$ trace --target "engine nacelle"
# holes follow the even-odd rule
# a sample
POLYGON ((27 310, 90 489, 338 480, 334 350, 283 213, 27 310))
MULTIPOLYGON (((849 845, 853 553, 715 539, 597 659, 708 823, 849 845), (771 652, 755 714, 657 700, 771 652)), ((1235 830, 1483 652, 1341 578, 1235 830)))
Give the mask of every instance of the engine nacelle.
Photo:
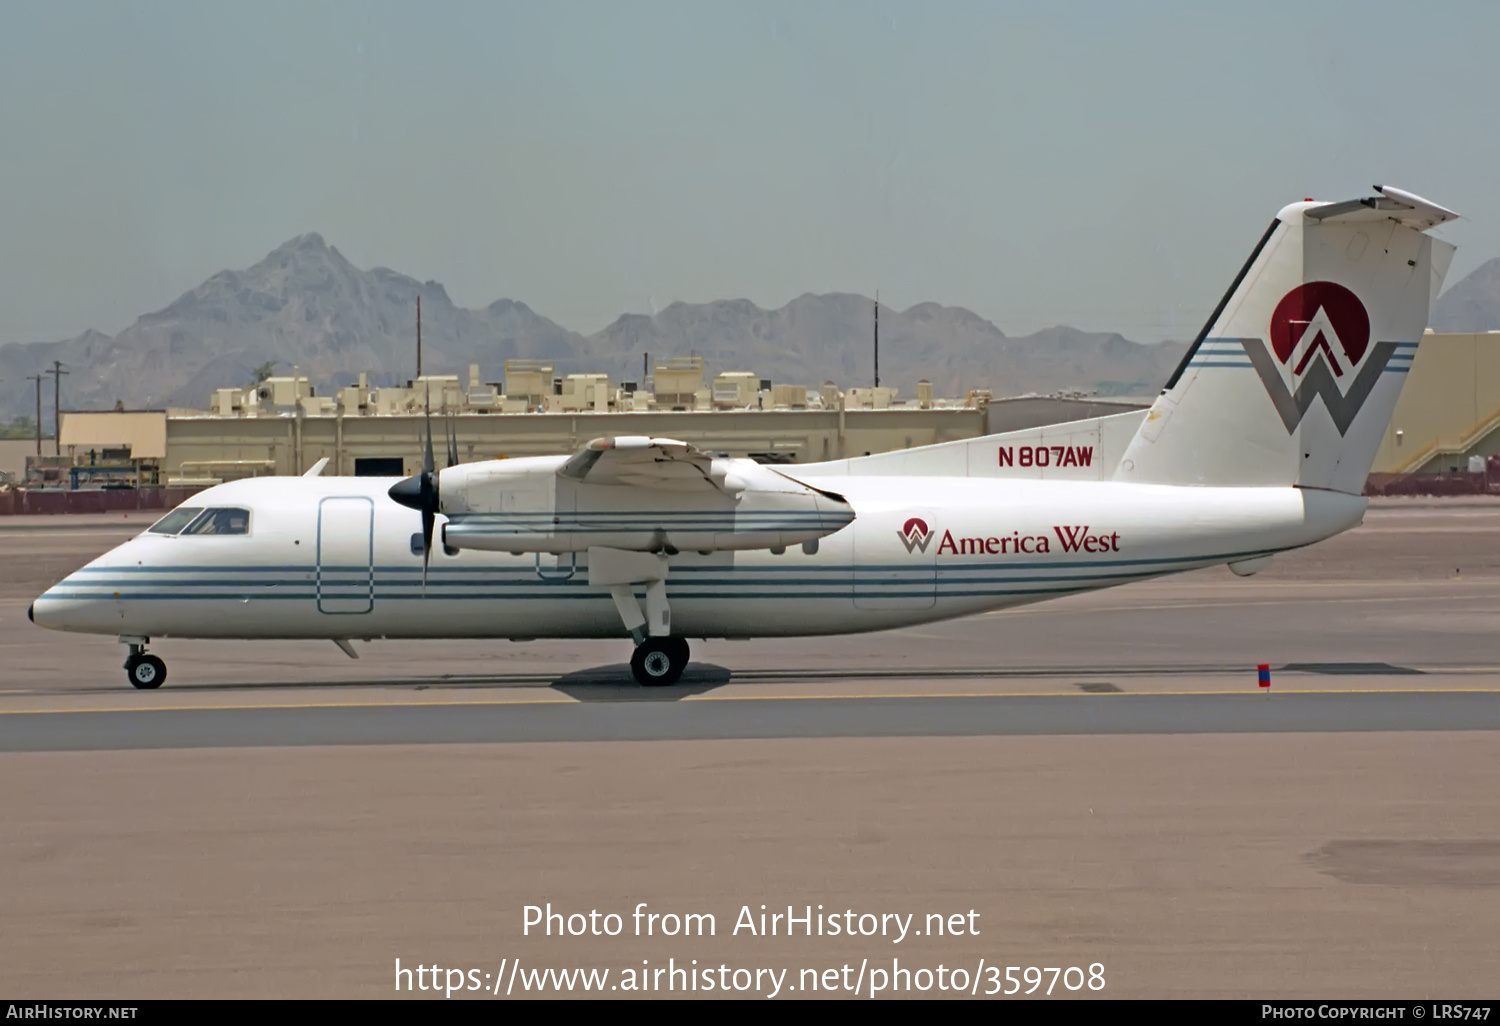
POLYGON ((439 511, 448 518, 443 538, 453 547, 515 552, 581 552, 593 547, 649 552, 736 550, 788 547, 828 536, 853 522, 855 512, 841 496, 808 486, 751 460, 701 457, 695 461, 673 460, 631 464, 591 473, 592 462, 573 477, 567 469, 580 463, 576 458, 545 457, 482 462, 444 469, 438 476, 439 511))

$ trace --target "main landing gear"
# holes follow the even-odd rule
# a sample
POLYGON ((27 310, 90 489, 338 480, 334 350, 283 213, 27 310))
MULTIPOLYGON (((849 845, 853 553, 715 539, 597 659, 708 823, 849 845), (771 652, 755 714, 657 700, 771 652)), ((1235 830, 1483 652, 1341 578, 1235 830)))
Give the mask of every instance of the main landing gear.
POLYGON ((645 686, 662 686, 674 684, 679 680, 689 661, 690 651, 687 639, 680 636, 657 636, 645 638, 636 648, 630 662, 632 673, 638 684, 645 686))
POLYGON ((129 646, 129 655, 124 665, 129 682, 137 689, 148 690, 159 688, 166 678, 167 673, 164 661, 158 657, 146 653, 145 645, 150 639, 142 638, 122 638, 129 646))
POLYGON ((671 610, 667 599, 665 582, 669 568, 667 552, 637 552, 591 546, 588 550, 588 570, 590 587, 608 588, 625 629, 637 644, 630 663, 634 679, 642 686, 669 686, 679 680, 689 661, 689 645, 684 637, 672 633, 671 610), (645 584, 646 610, 642 610, 634 592, 634 586, 645 584))

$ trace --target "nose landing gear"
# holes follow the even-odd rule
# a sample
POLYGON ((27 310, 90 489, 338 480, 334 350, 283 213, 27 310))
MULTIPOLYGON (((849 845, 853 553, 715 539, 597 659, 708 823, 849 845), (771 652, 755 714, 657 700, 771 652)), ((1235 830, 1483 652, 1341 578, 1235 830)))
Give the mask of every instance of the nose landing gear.
POLYGON ((145 645, 150 639, 123 639, 129 646, 129 655, 123 665, 129 681, 133 687, 143 690, 150 690, 159 688, 166 678, 167 670, 164 662, 159 657, 145 653, 145 645))
POLYGON ((687 640, 680 636, 658 636, 645 638, 636 648, 630 662, 632 673, 637 683, 643 686, 664 686, 674 684, 679 680, 689 661, 690 650, 687 640))

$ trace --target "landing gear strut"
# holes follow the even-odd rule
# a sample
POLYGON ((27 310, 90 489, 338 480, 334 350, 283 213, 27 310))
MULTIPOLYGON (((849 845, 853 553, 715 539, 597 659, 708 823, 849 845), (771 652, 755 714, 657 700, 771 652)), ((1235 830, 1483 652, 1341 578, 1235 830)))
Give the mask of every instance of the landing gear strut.
POLYGON ((127 640, 130 654, 124 664, 128 680, 136 689, 149 690, 159 688, 166 678, 166 665, 159 657, 145 653, 145 644, 149 639, 138 640, 127 640))
POLYGON ((685 638, 672 634, 671 610, 666 595, 666 580, 669 568, 668 553, 677 551, 665 548, 660 552, 642 552, 593 547, 588 548, 589 586, 608 589, 625 628, 637 644, 630 664, 635 681, 644 686, 670 685, 678 681, 689 662, 689 646, 685 638), (646 612, 642 611, 634 591, 637 584, 645 584, 646 612))
POLYGON ((662 686, 674 684, 679 680, 689 661, 690 650, 687 640, 680 636, 659 636, 646 638, 636 648, 630 663, 634 678, 641 686, 662 686))

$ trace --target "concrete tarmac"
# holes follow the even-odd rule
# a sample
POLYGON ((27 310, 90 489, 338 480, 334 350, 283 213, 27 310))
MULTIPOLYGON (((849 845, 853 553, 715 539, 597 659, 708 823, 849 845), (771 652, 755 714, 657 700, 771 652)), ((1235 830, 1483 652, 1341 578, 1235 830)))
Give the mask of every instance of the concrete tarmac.
MULTIPOLYGON (((472 970, 610 968, 617 984, 624 970, 687 965, 785 969, 800 988, 803 972, 868 966, 936 970, 939 966, 1104 967, 1104 997, 1492 999, 1500 968, 1500 797, 1494 732, 989 737, 252 748, 0 754, 0 864, 5 917, 0 936, 0 988, 18 997, 393 997, 400 964, 472 970), (762 936, 733 928, 747 906, 756 923, 762 907, 913 916, 923 936, 762 936), (526 905, 621 916, 621 936, 525 934, 526 905), (713 936, 635 936, 631 913, 643 902, 648 912, 715 915, 713 936), (978 935, 930 935, 927 917, 974 911, 978 935)), ((1053 1000, 1093 995, 1057 988, 1053 1000)))
POLYGON ((1106 996, 1483 997, 1500 977, 1500 695, 1500 503, 1389 502, 1375 506, 1363 527, 1244 580, 1213 570, 961 621, 866 637, 699 644, 685 685, 658 691, 629 683, 621 643, 372 643, 352 662, 331 645, 167 642, 153 647, 172 667, 163 691, 138 694, 125 685, 115 641, 48 633, 24 621, 25 604, 50 583, 145 524, 132 518, 0 519, 0 901, 0 992, 20 997, 383 996, 395 994, 395 963, 475 970, 485 985, 521 960, 520 997, 530 969, 610 968, 617 987, 627 969, 699 966, 790 969, 779 996, 802 996, 825 969, 960 966, 1103 966, 1106 996), (762 937, 732 930, 741 911, 791 905, 861 913, 974 914, 978 935, 762 937), (620 937, 524 934, 525 905, 623 915, 620 937), (649 911, 715 914, 713 937, 634 937, 629 913, 642 901, 649 911), (1254 665, 1274 665, 1272 696, 1256 693, 1254 665))

